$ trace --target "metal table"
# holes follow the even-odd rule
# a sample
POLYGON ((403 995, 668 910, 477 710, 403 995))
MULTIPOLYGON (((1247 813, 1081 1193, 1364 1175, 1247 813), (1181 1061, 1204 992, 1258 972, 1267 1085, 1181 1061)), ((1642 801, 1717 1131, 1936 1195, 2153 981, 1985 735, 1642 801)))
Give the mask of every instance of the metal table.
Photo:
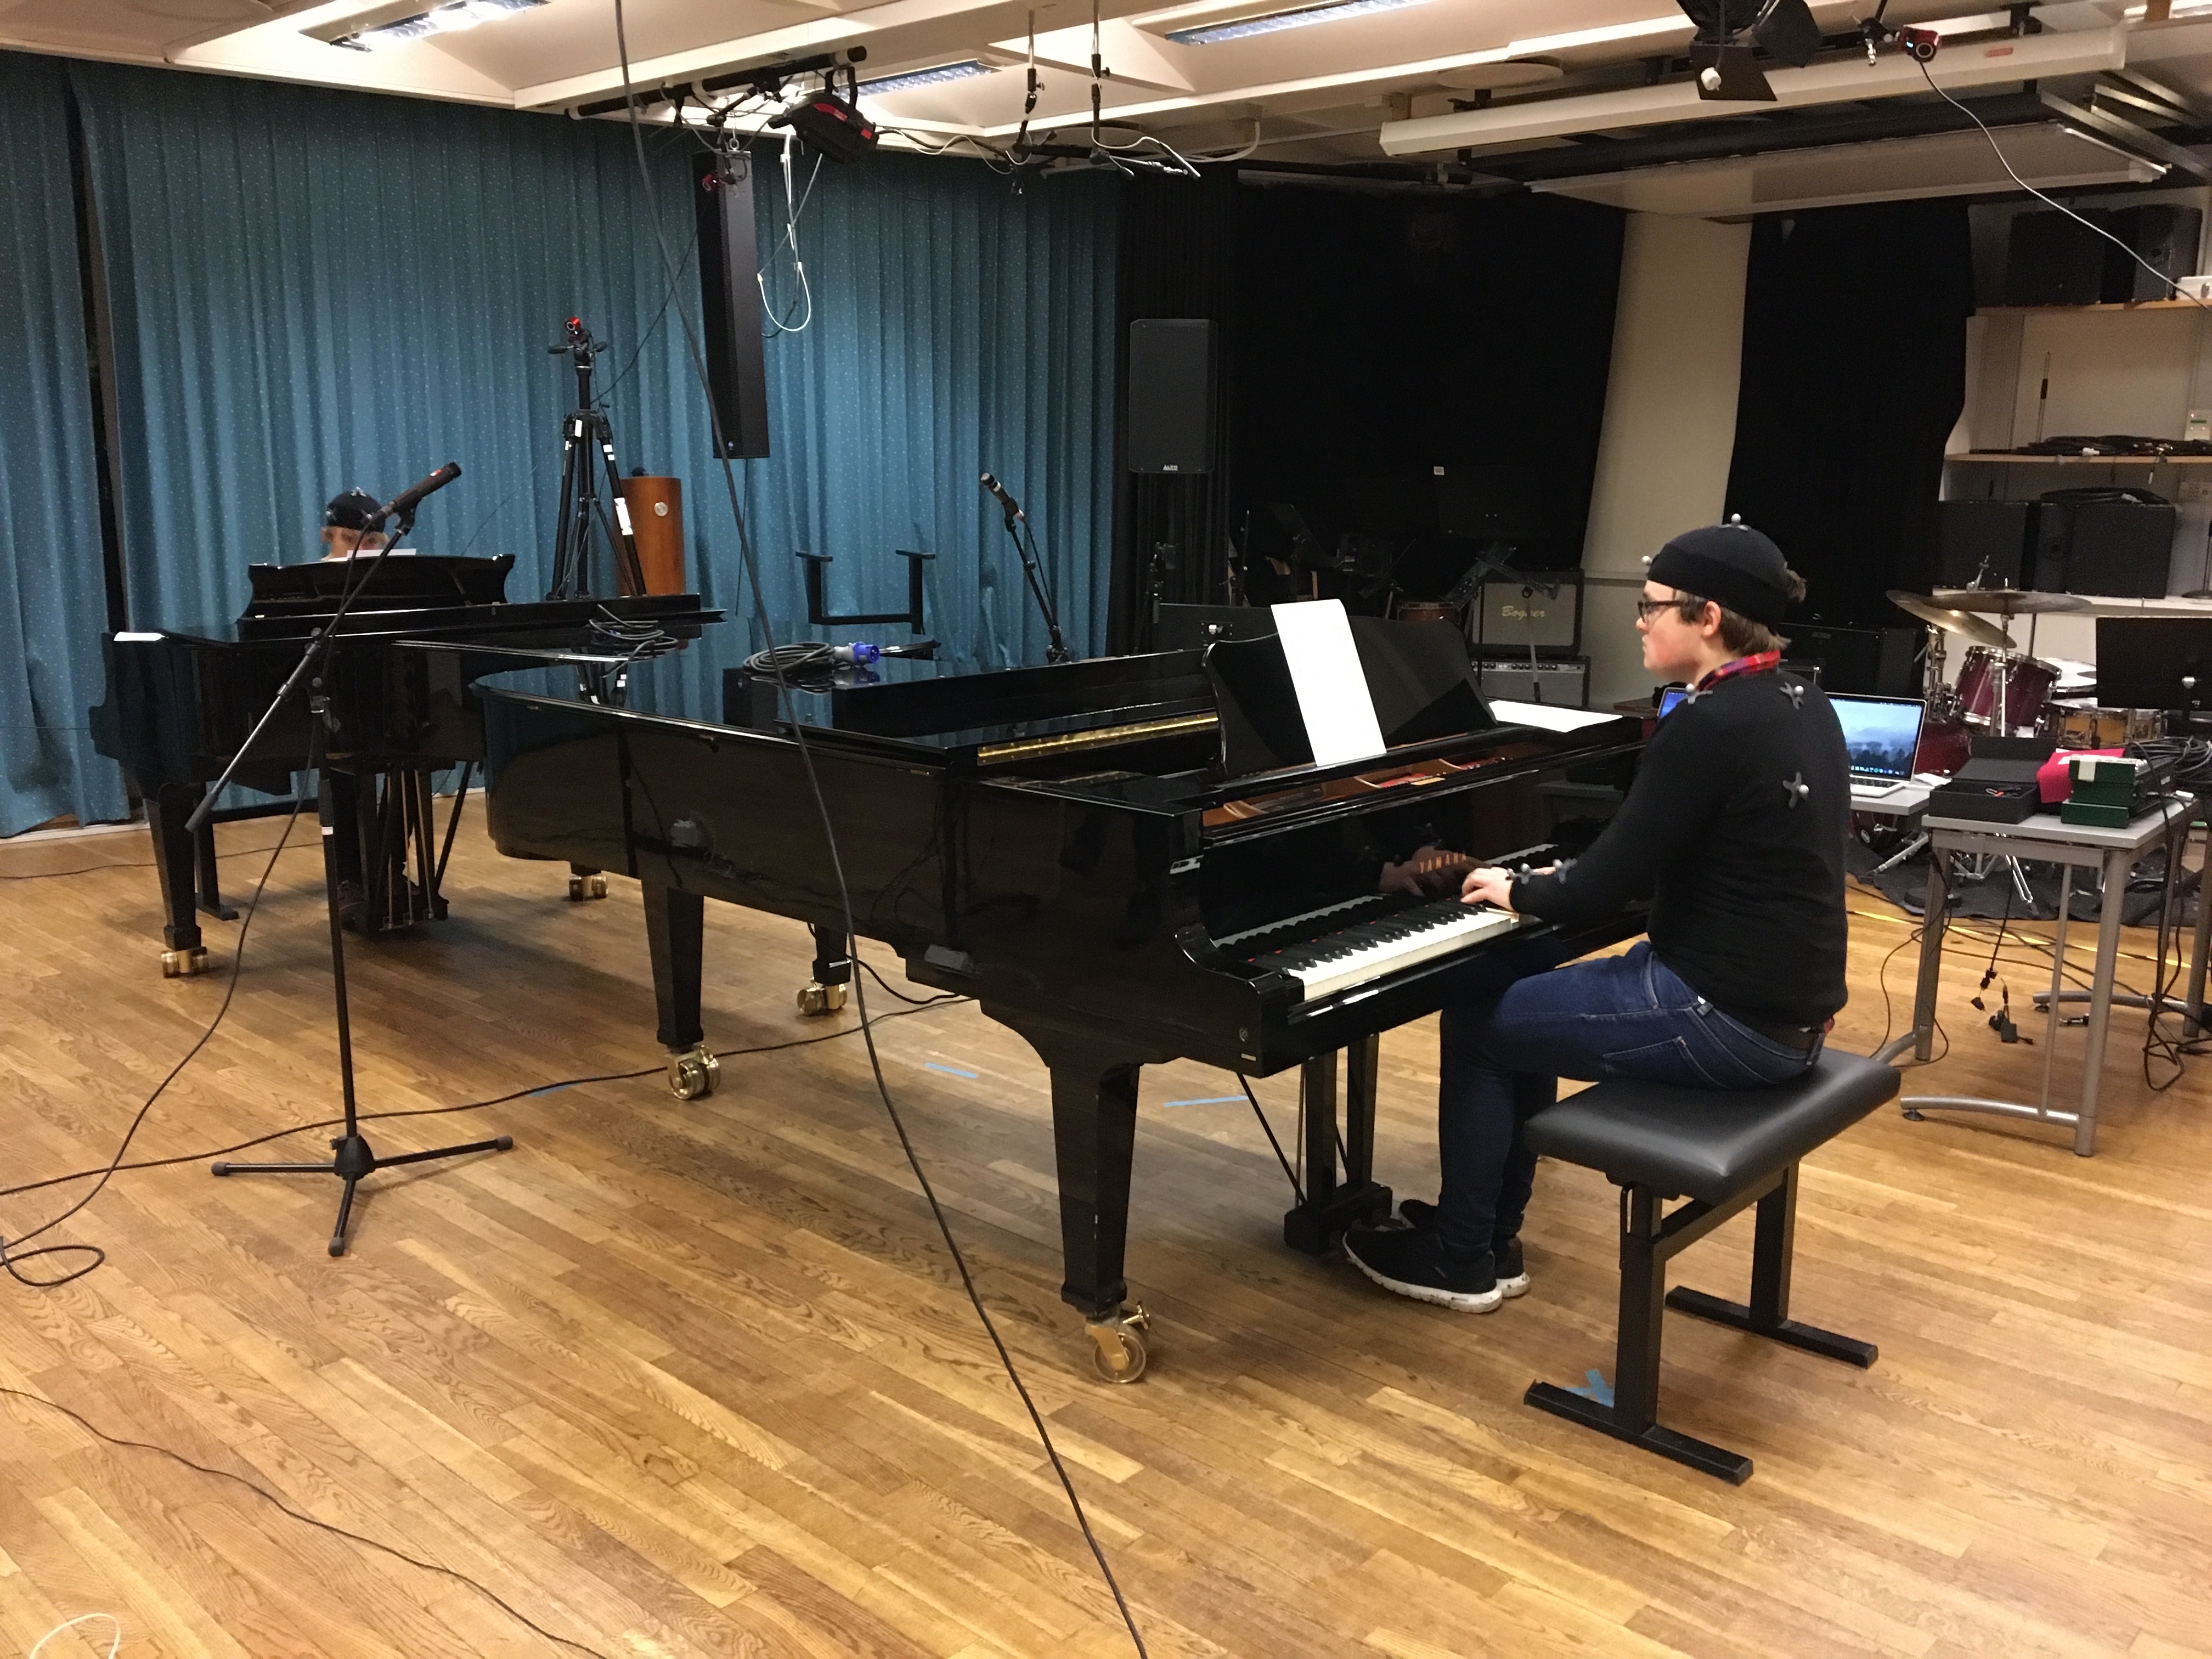
MULTIPOLYGON (((2166 847, 2170 860, 2179 856, 2197 809, 2192 799, 2180 795, 2122 829, 2064 824, 2056 811, 2040 812, 2013 825, 1927 814, 1922 822, 1931 840, 1929 882, 1913 1023, 1913 1053, 1923 1062, 1930 1057, 1944 934, 1948 919, 1950 854, 1957 853, 2054 862, 2063 866, 2040 1091, 2036 1103, 1950 1096, 1908 1097, 1899 1105, 1909 1119, 1935 1109, 1984 1113, 2073 1126, 2075 1153, 2087 1157, 2094 1152, 2099 1088, 2105 1056, 2126 884, 2134 869, 2154 847, 2166 847), (2100 871, 2103 902, 2087 1025, 2080 1104, 2075 1111, 2055 1109, 2051 1103, 2072 885, 2075 869, 2100 871)), ((2212 907, 2200 902, 2199 952, 2192 979, 2192 1009, 2202 965, 2203 914, 2212 907)))

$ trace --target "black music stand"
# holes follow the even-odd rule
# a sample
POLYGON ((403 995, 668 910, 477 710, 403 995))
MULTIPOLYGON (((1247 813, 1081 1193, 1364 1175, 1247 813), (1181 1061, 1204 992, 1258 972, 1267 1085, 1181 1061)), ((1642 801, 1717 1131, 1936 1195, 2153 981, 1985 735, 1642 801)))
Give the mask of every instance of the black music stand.
MULTIPOLYGON (((335 1176, 344 1184, 328 1250, 332 1258, 345 1254, 348 1228, 359 1182, 380 1169, 513 1148, 511 1136, 380 1158, 359 1131, 346 982, 343 910, 338 877, 334 795, 327 765, 327 733, 331 721, 330 702, 321 672, 343 617, 368 580, 362 580, 349 585, 329 619, 312 636, 300 660, 231 763, 210 789, 186 825, 196 831, 261 732, 304 681, 309 684, 310 725, 307 769, 316 778, 343 1108, 342 1135, 331 1142, 334 1156, 329 1162, 249 1164, 216 1161, 210 1169, 216 1177, 239 1174, 325 1174, 335 1176)), ((404 513, 392 538, 395 543, 411 532, 414 514, 404 513)), ((382 522, 381 515, 364 529, 373 531, 382 522)), ((348 562, 361 556, 358 546, 348 562)))

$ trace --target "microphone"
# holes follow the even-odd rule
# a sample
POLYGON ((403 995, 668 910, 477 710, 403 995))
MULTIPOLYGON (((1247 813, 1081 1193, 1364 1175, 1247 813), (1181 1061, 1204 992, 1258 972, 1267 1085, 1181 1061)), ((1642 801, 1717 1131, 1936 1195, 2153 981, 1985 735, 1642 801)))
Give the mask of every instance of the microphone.
POLYGON ((983 488, 999 501, 1010 522, 1018 520, 1026 523, 1025 515, 1015 499, 998 480, 988 471, 981 474, 981 482, 983 488))
POLYGON ((462 470, 457 462, 449 462, 382 506, 378 511, 377 519, 381 521, 408 514, 426 497, 441 489, 459 477, 462 470))

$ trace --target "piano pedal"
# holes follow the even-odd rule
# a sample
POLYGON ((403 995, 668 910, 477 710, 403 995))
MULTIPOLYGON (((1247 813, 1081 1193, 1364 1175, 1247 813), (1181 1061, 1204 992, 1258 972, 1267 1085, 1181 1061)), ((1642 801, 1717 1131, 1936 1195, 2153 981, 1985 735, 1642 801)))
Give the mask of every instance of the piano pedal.
POLYGON ((194 976, 204 970, 208 964, 209 953, 205 946, 197 946, 185 950, 167 950, 161 956, 161 972, 165 978, 194 976))
POLYGON ((572 873, 568 880, 568 896, 572 902, 606 898, 608 891, 607 879, 604 872, 572 873))
POLYGON ((1149 1316, 1140 1304, 1127 1312, 1103 1321, 1086 1321, 1085 1328, 1094 1345, 1092 1358, 1095 1370, 1103 1380, 1117 1384, 1134 1383, 1143 1376, 1148 1363, 1148 1352, 1143 1334, 1149 1327, 1149 1316))
POLYGON ((692 1049, 668 1056, 667 1071, 669 1086, 678 1098, 687 1101, 712 1096, 718 1084, 720 1067, 718 1057, 702 1042, 692 1049))
POLYGON ((811 981, 797 992, 797 1007, 801 1016, 816 1017, 840 1012, 848 1006, 848 985, 843 982, 825 984, 819 981, 811 981))

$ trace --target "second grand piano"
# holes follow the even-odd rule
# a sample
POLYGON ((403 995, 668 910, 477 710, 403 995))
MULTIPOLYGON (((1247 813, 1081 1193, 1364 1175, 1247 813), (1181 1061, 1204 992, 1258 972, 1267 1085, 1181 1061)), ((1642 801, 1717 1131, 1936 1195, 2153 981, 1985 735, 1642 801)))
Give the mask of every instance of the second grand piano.
MULTIPOLYGON (((1387 1212, 1391 1194, 1370 1179, 1375 1036, 1476 986, 1553 966, 1637 931, 1634 920, 1583 933, 1376 888, 1382 863, 1431 842, 1493 860, 1520 853, 1542 860, 1588 842, 1624 788, 1640 737, 1634 721, 1607 720, 1566 733, 1498 720, 1479 690, 1462 639, 1448 626, 1354 619, 1354 635, 1389 752, 1353 764, 1316 766, 1274 636, 1189 652, 802 693, 814 770, 836 834, 855 932, 897 950, 913 980, 976 996, 985 1013, 1021 1034, 1049 1067, 1067 1300, 1083 1314, 1103 1376, 1133 1381, 1146 1364, 1140 1311, 1127 1308, 1124 1254, 1139 1075, 1143 1065, 1186 1057, 1252 1076, 1304 1065, 1310 1101, 1306 1190, 1285 1224, 1291 1243, 1316 1250, 1351 1222, 1387 1212), (1349 1051, 1342 1179, 1336 1170, 1334 1082, 1338 1051, 1349 1051)), ((679 1095, 711 1091, 715 1069, 699 1022, 704 900, 710 897, 804 921, 835 948, 846 921, 803 756, 787 723, 765 712, 761 686, 732 672, 720 725, 483 686, 489 830, 501 852, 621 872, 642 882, 662 1042, 679 1095)))

